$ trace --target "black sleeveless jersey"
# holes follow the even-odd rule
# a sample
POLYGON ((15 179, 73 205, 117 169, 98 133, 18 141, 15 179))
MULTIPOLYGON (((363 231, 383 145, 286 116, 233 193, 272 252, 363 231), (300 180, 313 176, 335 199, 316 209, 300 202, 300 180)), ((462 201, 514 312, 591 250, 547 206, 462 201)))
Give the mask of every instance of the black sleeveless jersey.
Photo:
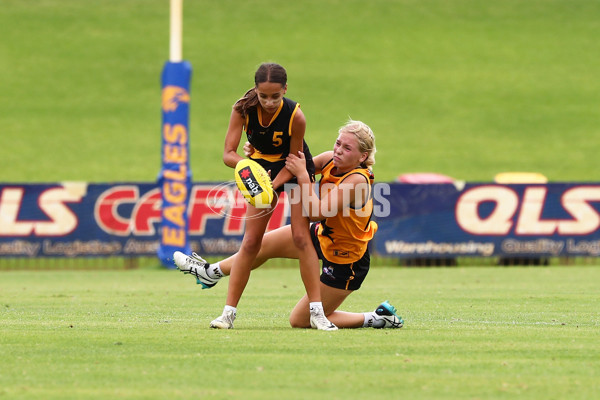
MULTIPOLYGON (((248 140, 255 150, 251 158, 262 158, 272 162, 284 160, 289 153, 292 133, 291 128, 293 119, 300 105, 294 101, 284 97, 278 109, 275 113, 268 125, 264 126, 261 123, 260 107, 258 106, 248 110, 245 123, 246 134, 248 140)), ((304 144, 304 148, 308 147, 304 144)))

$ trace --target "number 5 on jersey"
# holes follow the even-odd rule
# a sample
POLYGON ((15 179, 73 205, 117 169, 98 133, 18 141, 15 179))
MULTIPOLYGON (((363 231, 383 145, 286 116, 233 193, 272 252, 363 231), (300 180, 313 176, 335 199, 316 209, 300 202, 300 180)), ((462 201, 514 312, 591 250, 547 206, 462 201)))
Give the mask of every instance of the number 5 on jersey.
POLYGON ((273 146, 278 147, 283 143, 283 141, 281 137, 283 136, 283 132, 281 132, 275 131, 273 135, 273 146))

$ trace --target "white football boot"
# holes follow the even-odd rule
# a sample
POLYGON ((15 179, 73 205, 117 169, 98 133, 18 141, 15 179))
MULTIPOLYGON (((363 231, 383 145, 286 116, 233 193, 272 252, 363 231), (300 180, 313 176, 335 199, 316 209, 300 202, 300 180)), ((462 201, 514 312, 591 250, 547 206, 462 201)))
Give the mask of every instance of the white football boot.
POLYGON ((194 252, 193 251, 190 257, 181 252, 177 251, 173 254, 174 261, 179 270, 186 274, 190 274, 196 277, 197 284, 202 285, 202 289, 208 289, 216 285, 221 277, 213 278, 209 277, 207 270, 211 265, 194 252))
POLYGON ((310 307, 310 324, 313 329, 328 331, 332 331, 339 330, 337 326, 330 322, 324 314, 323 309, 317 309, 310 307))
POLYGON ((397 309, 387 302, 389 301, 385 301, 376 308, 373 314, 374 319, 379 322, 383 321, 383 324, 379 323, 374 325, 374 327, 379 328, 402 328, 404 324, 402 317, 396 314, 397 309))
POLYGON ((234 327, 233 323, 236 317, 236 313, 231 310, 224 310, 222 315, 217 318, 210 323, 210 328, 223 329, 233 329, 234 327))

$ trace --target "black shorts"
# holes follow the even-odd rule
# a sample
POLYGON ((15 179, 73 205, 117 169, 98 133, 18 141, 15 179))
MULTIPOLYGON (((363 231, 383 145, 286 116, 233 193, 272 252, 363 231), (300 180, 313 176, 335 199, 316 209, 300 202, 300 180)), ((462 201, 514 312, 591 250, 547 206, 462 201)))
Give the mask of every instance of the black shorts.
MULTIPOLYGON (((272 180, 278 175, 281 170, 285 168, 285 160, 277 161, 274 162, 259 158, 256 159, 250 158, 258 163, 268 172, 270 171, 270 176, 272 180)), ((311 182, 315 182, 315 165, 311 154, 307 146, 303 151, 305 156, 306 162, 306 169, 309 175, 311 182)), ((287 183, 291 183, 293 184, 297 183, 296 177, 292 177, 287 183)), ((284 189, 284 184, 275 190, 277 193, 281 193, 284 189)))
POLYGON ((370 265, 370 257, 368 249, 365 252, 361 259, 355 262, 347 264, 339 264, 328 261, 324 256, 317 235, 318 226, 321 224, 319 222, 311 224, 310 229, 311 238, 319 259, 322 261, 322 273, 320 278, 321 282, 328 286, 340 289, 351 290, 359 290, 369 271, 370 265))

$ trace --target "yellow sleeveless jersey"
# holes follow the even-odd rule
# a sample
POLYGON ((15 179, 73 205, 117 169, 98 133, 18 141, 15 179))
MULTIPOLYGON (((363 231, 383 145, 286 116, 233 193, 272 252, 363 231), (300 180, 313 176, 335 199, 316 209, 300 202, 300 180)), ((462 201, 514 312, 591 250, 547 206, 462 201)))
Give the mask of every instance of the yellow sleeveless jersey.
POLYGON ((366 178, 365 186, 368 190, 367 202, 361 208, 359 204, 355 204, 355 208, 349 207, 338 212, 335 216, 326 218, 319 226, 317 233, 323 254, 328 261, 340 264, 347 264, 359 260, 364 254, 370 241, 376 233, 378 227, 375 221, 371 221, 373 209, 372 186, 374 178, 371 170, 359 167, 340 176, 332 175, 331 171, 334 166, 331 159, 323 169, 319 187, 321 199, 334 186, 339 186, 348 175, 359 174, 366 178))

